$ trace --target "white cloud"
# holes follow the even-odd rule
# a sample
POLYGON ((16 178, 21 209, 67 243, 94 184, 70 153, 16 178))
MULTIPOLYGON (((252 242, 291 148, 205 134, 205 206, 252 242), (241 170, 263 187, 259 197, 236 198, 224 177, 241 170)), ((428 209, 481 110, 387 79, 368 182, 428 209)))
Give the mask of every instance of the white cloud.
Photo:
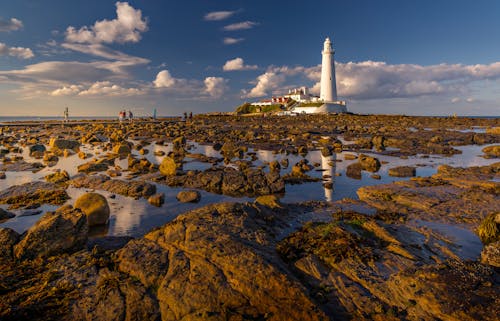
POLYGON ((258 25, 258 23, 250 21, 246 21, 244 22, 236 23, 224 26, 223 29, 223 30, 228 31, 234 31, 241 30, 250 29, 258 25))
POLYGON ((257 77, 257 81, 255 87, 248 92, 244 92, 244 97, 253 98, 265 96, 269 94, 269 92, 278 88, 283 84, 286 79, 285 74, 269 71, 257 77))
POLYGON ((176 79, 175 78, 171 76, 170 72, 167 70, 161 70, 157 75, 155 80, 153 81, 154 87, 159 88, 166 88, 171 87, 176 83, 176 79))
POLYGON ((23 28, 23 22, 15 18, 11 18, 10 20, 4 20, 0 18, 0 32, 6 32, 15 31, 20 29, 23 28))
POLYGON ((74 85, 64 86, 50 92, 49 95, 57 97, 66 96, 93 97, 124 97, 141 95, 145 93, 147 88, 126 88, 108 81, 99 81, 86 86, 80 85, 74 85))
POLYGON ((70 85, 68 86, 64 86, 53 91, 49 93, 52 96, 70 96, 78 94, 81 91, 82 87, 83 86, 75 85, 70 85))
POLYGON ((87 89, 79 92, 78 95, 81 96, 112 96, 110 97, 119 96, 131 96, 140 95, 144 93, 142 89, 136 88, 125 88, 107 81, 100 82, 96 82, 87 89))
POLYGON ((27 59, 35 57, 31 49, 22 47, 10 47, 5 44, 0 42, 0 56, 5 55, 11 56, 23 59, 27 59))
MULTIPOLYGON (((477 65, 443 64, 427 66, 408 64, 391 65, 384 62, 365 61, 360 62, 336 63, 336 73, 338 94, 343 97, 354 99, 374 99, 419 97, 433 95, 449 95, 453 97, 464 95, 471 90, 470 83, 476 81, 495 79, 500 79, 500 61, 487 65, 477 65)), ((269 67, 265 74, 260 75, 257 79, 254 87, 247 93, 247 97, 260 97, 268 94, 270 90, 283 91, 285 83, 296 77, 301 77, 301 85, 313 80, 312 92, 318 94, 321 71, 321 65, 310 67, 286 67, 269 67)))
POLYGON ((226 37, 223 39, 223 43, 227 45, 230 45, 238 43, 244 41, 244 38, 238 38, 226 37))
POLYGON ((204 16, 204 20, 209 21, 217 21, 226 19, 230 17, 236 13, 236 11, 217 11, 208 13, 204 16))
POLYGON ((204 81, 205 87, 205 92, 209 94, 212 98, 218 98, 222 97, 225 92, 227 88, 226 84, 227 80, 221 77, 206 77, 204 81))
POLYGON ((230 71, 249 70, 253 70, 258 69, 258 65, 245 65, 243 59, 238 57, 234 59, 226 61, 222 69, 225 71, 230 71))
POLYGON ((135 9, 126 2, 116 2, 116 10, 117 18, 112 20, 106 20, 96 21, 94 25, 90 27, 85 26, 78 29, 78 30, 71 26, 66 29, 66 41, 76 43, 116 43, 138 42, 141 38, 141 33, 148 30, 147 20, 142 18, 142 14, 141 10, 135 9))

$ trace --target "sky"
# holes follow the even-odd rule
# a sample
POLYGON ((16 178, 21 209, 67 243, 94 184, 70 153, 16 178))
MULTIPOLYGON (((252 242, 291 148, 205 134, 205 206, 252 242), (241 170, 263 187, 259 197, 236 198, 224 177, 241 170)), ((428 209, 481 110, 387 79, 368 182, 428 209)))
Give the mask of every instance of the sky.
POLYGON ((447 115, 469 115, 500 116, 500 0, 463 1, 459 0, 383 0, 314 0, 310 1, 254 0, 138 0, 132 1, 84 0, 0 0, 0 116, 60 116, 67 106, 71 116, 114 116, 124 109, 133 111, 137 116, 150 116, 155 108, 158 115, 179 115, 186 112, 198 113, 233 110, 240 104, 283 94, 296 87, 306 86, 319 95, 320 66, 323 42, 328 35, 332 40, 335 54, 338 95, 347 102, 348 111, 368 114, 447 115))

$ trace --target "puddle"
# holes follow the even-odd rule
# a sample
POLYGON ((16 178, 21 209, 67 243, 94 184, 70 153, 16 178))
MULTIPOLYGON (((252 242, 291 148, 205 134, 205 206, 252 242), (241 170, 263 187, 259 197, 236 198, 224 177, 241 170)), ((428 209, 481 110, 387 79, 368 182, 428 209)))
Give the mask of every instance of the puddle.
MULTIPOLYGON (((376 157, 383 163, 379 171, 380 179, 374 179, 369 172, 363 171, 361 179, 357 180, 345 176, 347 166, 358 160, 345 160, 345 154, 359 154, 355 152, 343 152, 324 157, 319 150, 309 151, 306 156, 280 154, 270 151, 249 149, 249 153, 254 152, 257 160, 253 162, 254 166, 263 166, 272 161, 280 161, 286 158, 289 162, 288 168, 281 168, 281 175, 289 173, 293 165, 305 158, 315 168, 306 174, 321 179, 321 181, 294 185, 287 184, 285 193, 281 201, 287 203, 315 200, 324 201, 336 201, 345 198, 357 199, 356 191, 363 186, 382 184, 408 179, 388 176, 388 168, 402 165, 417 166, 417 176, 429 176, 435 174, 440 163, 463 167, 490 165, 498 160, 481 158, 483 146, 472 145, 455 147, 463 152, 449 157, 416 155, 406 159, 369 152, 362 153, 376 157), (331 182, 331 188, 323 187, 324 182, 331 182)), ((160 209, 151 205, 144 199, 137 200, 117 195, 115 199, 110 199, 110 193, 98 191, 107 197, 111 207, 110 223, 107 231, 101 232, 108 235, 123 235, 140 236, 155 227, 167 223, 181 213, 212 203, 227 201, 243 202, 254 200, 246 197, 237 198, 200 191, 202 197, 199 204, 180 204, 175 197, 182 188, 173 188, 156 183, 158 192, 165 193, 165 204, 160 209)), ((77 166, 89 161, 90 159, 81 160, 76 154, 65 158, 60 156, 58 164, 51 168, 45 168, 35 174, 29 171, 19 172, 6 172, 6 179, 0 181, 0 190, 16 185, 38 180, 58 169, 65 170, 72 176, 77 173, 77 166)), ((14 212, 18 216, 0 224, 0 227, 9 227, 23 233, 43 215, 19 216, 20 212, 14 212)), ((145 155, 140 155, 136 149, 131 153, 139 158, 144 157, 153 163, 160 164, 164 156, 156 156, 154 151, 161 151, 167 154, 172 150, 172 145, 157 145, 153 143, 143 146, 150 151, 145 155)), ((193 154, 201 154, 211 157, 221 158, 220 153, 214 150, 212 146, 202 145, 188 141, 188 151, 193 154)), ((184 170, 206 170, 211 164, 200 162, 196 159, 185 158, 184 170)), ((68 188, 68 192, 72 198, 68 203, 72 204, 77 197, 87 190, 83 189, 68 188)), ((82 150, 97 157, 106 154, 101 149, 83 146, 82 150)), ((29 148, 25 147, 20 155, 28 162, 40 161, 29 157, 29 148)), ((127 159, 117 160, 114 165, 126 169, 128 165, 127 159)), ((250 160, 251 156, 246 154, 243 160, 250 160)), ((56 209, 41 207, 43 211, 56 209)), ((125 171, 123 176, 117 178, 122 179, 128 175, 125 171)), ((235 167, 234 162, 226 165, 235 167)), ((222 161, 219 165, 225 165, 222 161)))

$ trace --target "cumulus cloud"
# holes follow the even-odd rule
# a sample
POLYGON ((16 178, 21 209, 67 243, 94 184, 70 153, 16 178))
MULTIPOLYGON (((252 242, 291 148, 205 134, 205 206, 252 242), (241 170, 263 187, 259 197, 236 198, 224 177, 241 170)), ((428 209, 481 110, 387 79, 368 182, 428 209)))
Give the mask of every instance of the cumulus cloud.
POLYGON ((140 95, 144 93, 142 89, 136 88, 125 88, 121 86, 112 83, 108 81, 102 81, 100 82, 96 82, 87 89, 79 92, 77 96, 108 96, 112 97, 121 96, 131 96, 140 95))
POLYGON ((0 19, 0 32, 7 32, 19 30, 19 29, 23 28, 23 22, 15 18, 11 18, 10 20, 5 20, 1 18, 0 19))
POLYGON ((248 92, 244 92, 244 97, 251 98, 261 97, 268 95, 270 91, 274 90, 278 88, 283 84, 286 79, 286 74, 269 71, 257 77, 256 86, 248 92))
POLYGON ((135 9, 126 2, 116 2, 116 18, 112 20, 106 20, 96 21, 92 27, 84 26, 77 30, 75 27, 71 26, 66 29, 66 41, 74 43, 116 43, 138 42, 141 38, 141 33, 147 31, 148 28, 146 19, 143 19, 141 10, 135 9))
POLYGON ((159 88, 166 88, 171 87, 176 83, 176 79, 175 78, 171 76, 170 72, 167 70, 161 70, 157 75, 155 80, 153 81, 154 87, 159 88))
POLYGON ((83 86, 75 85, 71 85, 67 86, 64 86, 50 92, 49 95, 54 96, 70 96, 78 94, 82 89, 83 86))
POLYGON ((217 21, 226 19, 232 16, 237 12, 235 11, 217 11, 208 13, 204 16, 204 20, 209 21, 217 21))
MULTIPOLYGON (((392 65, 384 62, 365 61, 361 62, 336 63, 336 72, 338 95, 353 99, 368 99, 407 98, 434 95, 449 95, 453 96, 466 94, 469 90, 469 84, 475 81, 500 79, 500 62, 484 65, 443 64, 426 66, 411 64, 402 64, 392 65)), ((302 83, 313 80, 312 93, 319 93, 319 83, 321 75, 321 65, 310 67, 271 67, 254 82, 255 86, 247 93, 247 97, 258 97, 268 95, 271 90, 284 90, 285 82, 297 76, 302 78, 302 83)))
POLYGON ((223 30, 228 31, 234 31, 241 30, 250 29, 258 25, 259 24, 257 22, 247 21, 244 22, 236 23, 224 26, 223 29, 223 30))
POLYGON ((206 77, 204 81, 205 87, 205 92, 209 94, 212 98, 218 98, 222 97, 225 92, 227 88, 226 84, 227 80, 221 77, 206 77))
POLYGON ((223 43, 227 45, 230 45, 238 43, 244 41, 244 38, 238 38, 226 37, 223 39, 223 43))
POLYGON ((0 43, 0 56, 5 55, 6 55, 23 59, 27 59, 35 57, 31 49, 30 48, 18 47, 10 47, 8 46, 4 43, 0 43))
POLYGON ((86 86, 82 85, 72 85, 64 86, 52 91, 48 94, 55 97, 68 96, 93 97, 119 97, 117 96, 123 97, 141 95, 146 92, 146 88, 126 88, 116 84, 114 84, 109 81, 99 81, 86 86))
POLYGON ((258 66, 256 65, 246 65, 244 64, 244 60, 241 58, 237 57, 237 58, 230 60, 226 61, 222 69, 225 71, 230 71, 249 70, 254 70, 258 68, 258 66))

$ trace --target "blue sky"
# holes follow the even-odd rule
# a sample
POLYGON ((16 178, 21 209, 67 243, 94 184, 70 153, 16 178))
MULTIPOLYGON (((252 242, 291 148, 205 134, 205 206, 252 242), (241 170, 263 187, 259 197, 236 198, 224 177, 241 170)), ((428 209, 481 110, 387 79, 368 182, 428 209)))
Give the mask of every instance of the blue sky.
POLYGON ((318 86, 322 44, 326 36, 332 37, 336 55, 337 83, 339 95, 348 102, 349 110, 360 113, 399 113, 415 115, 500 115, 500 1, 474 1, 390 1, 351 0, 347 1, 241 1, 204 0, 164 1, 142 0, 123 2, 100 0, 85 1, 37 0, 0 1, 0 115, 60 115, 67 105, 72 115, 116 115, 120 109, 134 110, 137 115, 149 115, 155 107, 160 115, 178 115, 185 111, 201 112, 228 111, 245 101, 251 101, 283 93, 292 88, 305 85, 317 90, 318 86))

